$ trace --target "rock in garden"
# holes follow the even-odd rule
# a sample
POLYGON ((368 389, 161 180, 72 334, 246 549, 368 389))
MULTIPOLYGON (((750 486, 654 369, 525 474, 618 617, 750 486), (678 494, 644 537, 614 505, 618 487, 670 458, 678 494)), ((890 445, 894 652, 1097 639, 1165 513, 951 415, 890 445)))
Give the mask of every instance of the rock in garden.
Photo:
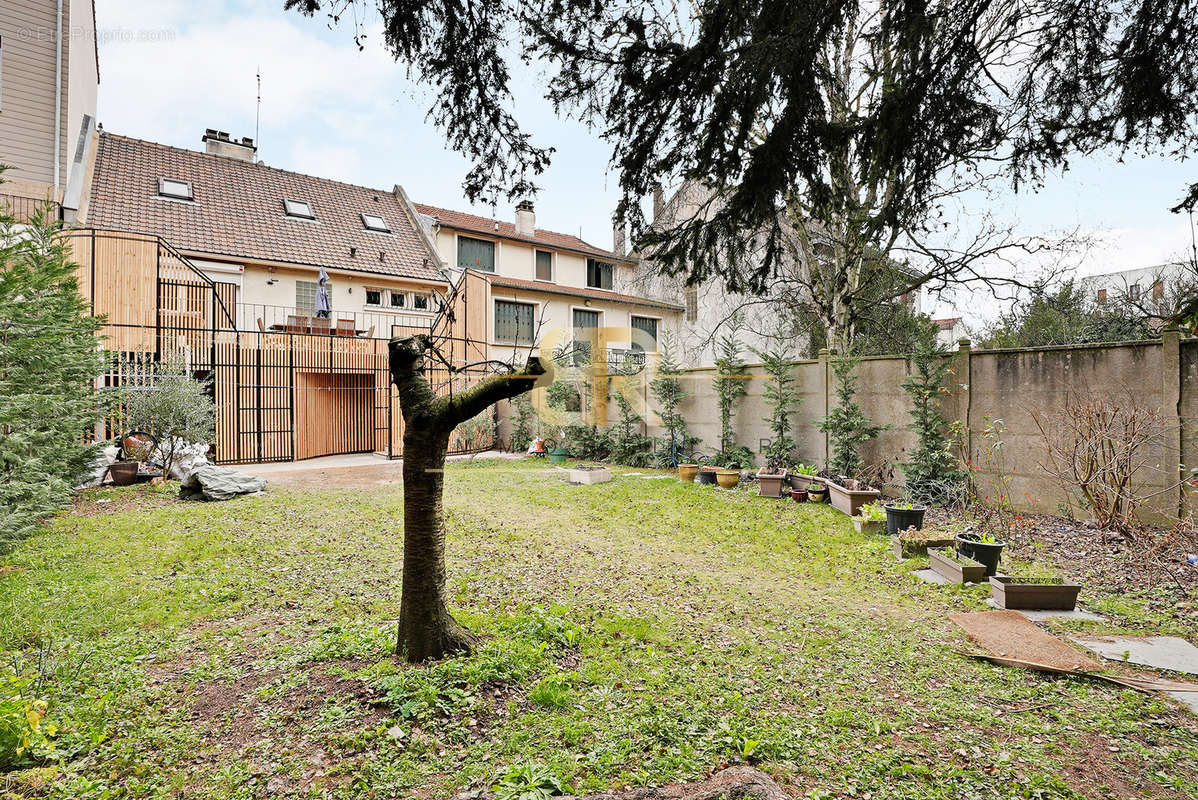
POLYGON ((240 495, 262 491, 267 486, 264 478, 247 475, 228 468, 211 465, 204 465, 189 473, 183 480, 180 487, 179 498, 187 500, 227 500, 240 495))

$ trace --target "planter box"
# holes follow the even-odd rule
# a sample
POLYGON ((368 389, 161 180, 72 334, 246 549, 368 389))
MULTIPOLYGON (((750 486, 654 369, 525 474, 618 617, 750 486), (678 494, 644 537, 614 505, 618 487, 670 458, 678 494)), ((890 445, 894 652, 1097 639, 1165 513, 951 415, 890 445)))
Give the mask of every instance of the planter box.
POLYGON ((884 532, 885 521, 873 520, 867 520, 860 516, 854 516, 851 518, 855 530, 860 533, 872 534, 884 532))
POLYGON ((1028 579, 1006 576, 997 576, 989 578, 993 597, 998 606, 1005 609, 1024 610, 1061 610, 1070 611, 1075 609, 1080 585, 1069 583, 1059 579, 1028 579))
POLYGON ((572 484, 591 485, 603 483, 613 480, 613 473, 607 467, 583 467, 566 468, 567 478, 568 482, 572 484))
POLYGON ((985 566, 964 557, 956 556, 950 552, 946 554, 934 549, 928 551, 930 565, 933 570, 953 583, 959 584, 970 583, 978 583, 985 580, 985 566))
POLYGON ((917 556, 928 556, 931 549, 943 549, 952 548, 954 544, 954 538, 950 536, 940 537, 930 537, 926 539, 910 540, 904 539, 901 535, 893 538, 893 548, 896 556, 902 559, 911 558, 917 556))
POLYGON ((795 473, 789 473, 790 488, 795 489, 804 489, 809 483, 825 483, 825 479, 819 476, 811 475, 806 475, 795 473))
POLYGON ((849 489, 829 480, 824 483, 828 490, 831 504, 838 510, 852 517, 858 515, 861 506, 877 501, 880 497, 880 491, 872 488, 860 489, 849 489))
POLYGON ((773 498, 781 498, 784 483, 789 491, 790 486, 786 474, 772 474, 759 472, 757 475, 757 480, 759 487, 759 496, 773 498))

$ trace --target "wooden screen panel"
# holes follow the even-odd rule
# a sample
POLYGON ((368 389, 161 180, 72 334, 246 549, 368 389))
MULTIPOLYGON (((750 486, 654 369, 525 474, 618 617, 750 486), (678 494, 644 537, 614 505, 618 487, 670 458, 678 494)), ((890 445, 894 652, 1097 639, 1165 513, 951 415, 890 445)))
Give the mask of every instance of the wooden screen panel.
POLYGON ((300 459, 337 454, 373 452, 375 448, 373 393, 374 387, 374 375, 318 372, 300 372, 296 374, 295 427, 295 458, 300 459))

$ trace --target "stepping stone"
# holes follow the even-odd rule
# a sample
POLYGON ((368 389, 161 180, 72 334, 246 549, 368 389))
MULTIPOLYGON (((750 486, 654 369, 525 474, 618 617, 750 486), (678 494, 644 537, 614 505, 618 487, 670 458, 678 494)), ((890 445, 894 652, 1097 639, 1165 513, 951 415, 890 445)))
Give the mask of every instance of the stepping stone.
POLYGON ((951 581, 930 568, 923 568, 925 569, 914 570, 912 574, 925 582, 936 585, 949 585, 951 581))
POLYGON ((1198 648, 1182 638, 1165 636, 1141 637, 1111 635, 1107 636, 1070 636, 1072 640, 1110 660, 1198 675, 1198 648))
MULTIPOLYGON (((1078 607, 1071 611, 1057 610, 1028 610, 1020 609, 1016 611, 1034 621, 1042 621, 1050 619, 1075 619, 1091 621, 1105 621, 1104 617, 1078 607)), ((1002 609, 992 597, 985 601, 991 608, 1002 609)))
POLYGON ((639 479, 651 480, 670 479, 676 477, 672 475, 638 475, 639 479))

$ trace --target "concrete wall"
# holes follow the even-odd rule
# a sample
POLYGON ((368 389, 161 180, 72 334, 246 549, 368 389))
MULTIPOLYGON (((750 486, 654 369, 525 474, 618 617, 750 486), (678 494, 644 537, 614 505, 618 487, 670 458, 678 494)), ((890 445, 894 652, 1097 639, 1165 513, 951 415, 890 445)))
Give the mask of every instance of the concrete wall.
MULTIPOLYGON (((962 349, 946 356, 953 365, 942 406, 945 417, 965 423, 963 448, 979 470, 980 485, 992 489, 995 470, 986 466, 985 450, 993 444, 983 436, 988 420, 1001 419, 1006 429, 1001 450, 1014 506, 1022 510, 1056 513, 1065 499, 1061 488, 1040 468, 1047 451, 1034 417, 1061 409, 1069 395, 1105 395, 1161 411, 1171 432, 1141 477, 1162 491, 1154 503, 1160 512, 1174 517, 1183 501, 1193 508, 1193 502, 1182 489, 1170 489, 1180 464, 1198 466, 1198 339, 1181 340, 1168 331, 1162 341, 991 351, 962 349)), ((866 415, 876 423, 890 425, 863 453, 868 463, 893 463, 893 489, 902 488, 901 466, 915 444, 915 434, 908 429, 910 402, 901 385, 911 372, 911 363, 903 357, 865 358, 857 368, 861 389, 858 398, 866 415)), ((797 460, 823 464, 828 454, 827 438, 813 424, 835 400, 830 363, 823 359, 796 362, 793 369, 802 402, 794 416, 797 460)), ((718 405, 712 383, 714 369, 689 370, 683 378, 690 396, 681 409, 693 433, 702 439, 701 451, 711 453, 719 444, 718 405)), ((738 443, 759 452, 768 441, 767 408, 762 396, 764 376, 760 365, 749 365, 748 395, 740 402, 736 418, 738 443)), ((660 422, 651 409, 646 415, 651 434, 661 434, 660 422)), ((652 376, 645 374, 637 378, 644 384, 652 376)))

